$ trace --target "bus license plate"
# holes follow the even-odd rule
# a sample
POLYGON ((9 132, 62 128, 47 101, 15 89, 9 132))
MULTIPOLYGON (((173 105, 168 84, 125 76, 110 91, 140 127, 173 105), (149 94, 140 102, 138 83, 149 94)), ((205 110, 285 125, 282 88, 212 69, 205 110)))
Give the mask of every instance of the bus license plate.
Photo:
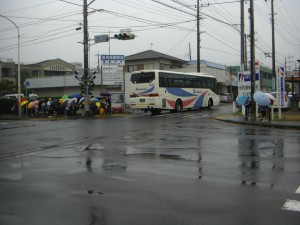
POLYGON ((140 99, 140 103, 145 103, 145 99, 140 99))

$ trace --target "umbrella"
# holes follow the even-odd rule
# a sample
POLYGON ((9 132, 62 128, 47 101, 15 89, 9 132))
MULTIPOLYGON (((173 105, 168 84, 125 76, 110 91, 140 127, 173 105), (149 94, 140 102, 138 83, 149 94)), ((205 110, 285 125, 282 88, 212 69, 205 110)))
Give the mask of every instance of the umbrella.
POLYGON ((112 95, 108 92, 103 92, 99 94, 102 96, 110 96, 112 95))
POLYGON ((41 106, 45 101, 45 99, 43 99, 39 100, 39 103, 38 104, 40 108, 41 106))
POLYGON ((64 95, 64 97, 63 95, 61 99, 65 100, 68 99, 68 95, 64 95))
POLYGON ((33 108, 34 102, 29 102, 27 106, 28 110, 29 109, 33 108))
POLYGON ((247 96, 243 95, 244 96, 239 96, 237 99, 236 103, 239 105, 244 105, 247 97, 250 99, 251 99, 251 96, 247 96))
POLYGON ((275 97, 273 95, 269 93, 264 93, 271 99, 269 100, 275 101, 275 97))
POLYGON ((92 98, 91 100, 95 102, 99 102, 101 101, 97 98, 92 98))
POLYGON ((82 104, 80 103, 84 102, 85 98, 83 97, 79 100, 78 104, 82 104))
POLYGON ((26 101, 22 101, 21 104, 21 106, 27 105, 25 104, 29 102, 25 100, 26 101))
POLYGON ((34 97, 30 97, 28 100, 29 102, 33 102, 38 100, 38 99, 34 97))
POLYGON ((74 98, 78 98, 79 99, 83 97, 81 96, 83 95, 76 93, 73 94, 69 97, 74 98))
POLYGON ((270 105, 271 101, 270 103, 270 99, 269 96, 262 92, 256 92, 254 95, 254 99, 257 104, 261 106, 266 106, 270 105))

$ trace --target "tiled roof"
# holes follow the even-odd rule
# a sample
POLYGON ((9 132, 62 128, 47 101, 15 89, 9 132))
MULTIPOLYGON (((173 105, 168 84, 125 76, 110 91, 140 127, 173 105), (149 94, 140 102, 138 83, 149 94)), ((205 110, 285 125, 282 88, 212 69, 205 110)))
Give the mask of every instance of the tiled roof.
MULTIPOLYGON (((215 68, 219 69, 226 70, 226 66, 221 64, 216 63, 205 60, 201 60, 200 64, 204 64, 208 67, 215 68)), ((195 60, 191 60, 193 61, 189 61, 187 64, 193 65, 198 63, 197 62, 196 60, 195 60)))
POLYGON ((125 57, 125 60, 128 61, 136 60, 151 59, 158 59, 160 58, 172 60, 184 63, 187 61, 168 55, 155 51, 151 50, 148 50, 143 52, 138 53, 128 56, 125 57))

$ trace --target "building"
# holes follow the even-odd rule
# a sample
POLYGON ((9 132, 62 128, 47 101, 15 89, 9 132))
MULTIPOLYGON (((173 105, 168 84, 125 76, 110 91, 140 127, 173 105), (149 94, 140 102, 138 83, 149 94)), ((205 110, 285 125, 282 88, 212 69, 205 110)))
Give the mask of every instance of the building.
MULTIPOLYGON (((72 75, 75 73, 76 69, 75 65, 72 64, 62 60, 62 59, 57 58, 59 59, 48 60, 37 63, 31 64, 21 64, 20 67, 21 82, 27 79, 28 78, 39 78, 55 76, 61 76, 72 75)), ((5 80, 10 80, 16 83, 17 83, 17 79, 18 65, 14 62, 10 60, 6 61, 1 61, 0 80, 1 81, 7 79, 5 80)))
POLYGON ((158 70, 167 70, 179 68, 182 68, 186 61, 155 51, 151 50, 149 50, 142 52, 138 53, 125 57, 125 62, 124 72, 131 72, 141 70, 155 69, 158 70))

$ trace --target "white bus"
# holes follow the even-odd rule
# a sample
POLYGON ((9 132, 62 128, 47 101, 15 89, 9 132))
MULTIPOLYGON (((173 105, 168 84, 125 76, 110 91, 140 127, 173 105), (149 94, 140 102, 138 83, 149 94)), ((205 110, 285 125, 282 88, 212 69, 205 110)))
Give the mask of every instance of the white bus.
POLYGON ((153 114, 158 114, 163 110, 169 110, 172 112, 177 112, 183 109, 198 109, 204 107, 209 109, 213 106, 219 105, 220 101, 219 97, 216 93, 217 85, 216 77, 200 73, 185 73, 168 71, 158 70, 143 70, 134 72, 131 74, 130 85, 131 83, 130 92, 130 104, 132 109, 139 109, 149 111, 153 114))

